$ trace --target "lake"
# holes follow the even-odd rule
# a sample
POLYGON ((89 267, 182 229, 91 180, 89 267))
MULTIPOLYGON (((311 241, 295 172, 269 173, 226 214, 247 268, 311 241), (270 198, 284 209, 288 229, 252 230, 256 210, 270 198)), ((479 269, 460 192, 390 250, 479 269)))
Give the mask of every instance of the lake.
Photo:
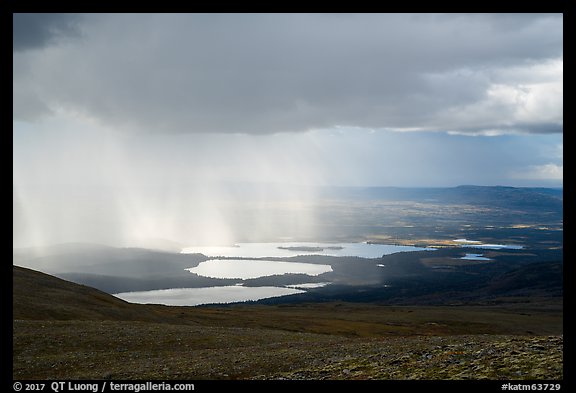
POLYGON ((349 256, 367 258, 379 258, 383 256, 399 252, 404 252, 428 250, 434 250, 433 248, 363 243, 341 243, 282 242, 278 243, 242 243, 232 246, 210 247, 190 247, 183 249, 181 253, 200 253, 213 258, 208 261, 202 262, 196 267, 187 270, 200 276, 225 279, 249 279, 274 275, 291 274, 305 274, 313 276, 333 271, 330 265, 295 262, 274 261, 248 258, 293 257, 298 256, 319 255, 337 257, 349 256), (219 258, 246 258, 248 259, 219 259, 219 258))
POLYGON ((523 245, 500 244, 485 244, 479 241, 464 239, 457 239, 453 242, 460 243, 462 247, 474 248, 487 249, 497 250, 502 249, 513 249, 517 250, 519 249, 523 249, 523 245))
POLYGON ((483 254, 467 253, 466 255, 458 259, 466 260, 479 261, 489 261, 493 259, 485 257, 484 258, 483 254))
POLYGON ((205 304, 217 304, 248 301, 254 301, 263 299, 306 292, 303 290, 291 287, 273 287, 269 286, 259 287, 245 287, 237 285, 235 286, 205 287, 203 288, 178 288, 159 290, 117 293, 113 295, 128 302, 144 304, 160 304, 174 306, 195 306, 205 304))
POLYGON ((394 245, 364 243, 324 243, 302 242, 280 242, 276 243, 241 243, 231 246, 212 246, 188 247, 182 249, 181 253, 200 253, 213 258, 223 257, 234 258, 255 258, 278 257, 290 257, 308 255, 318 255, 339 257, 342 256, 353 256, 365 258, 380 258, 384 255, 387 255, 399 252, 405 252, 431 250, 435 250, 434 248, 394 245))
POLYGON ((242 260, 228 259, 224 260, 216 259, 202 262, 196 267, 185 270, 206 277, 225 279, 249 279, 273 275, 292 274, 306 274, 312 276, 316 276, 323 273, 331 272, 333 268, 329 265, 305 263, 285 262, 262 260, 242 260))

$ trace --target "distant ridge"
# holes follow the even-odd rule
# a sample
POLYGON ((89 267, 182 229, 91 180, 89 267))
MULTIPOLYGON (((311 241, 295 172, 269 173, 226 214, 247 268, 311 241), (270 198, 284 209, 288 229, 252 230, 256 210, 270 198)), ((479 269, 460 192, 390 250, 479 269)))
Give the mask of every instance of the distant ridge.
POLYGON ((461 185, 454 187, 336 187, 327 186, 321 188, 321 195, 328 196, 337 196, 344 199, 389 200, 434 201, 440 203, 447 203, 470 204, 488 206, 496 206, 506 208, 520 208, 530 212, 537 211, 542 208, 550 209, 560 215, 563 207, 563 188, 518 187, 504 186, 491 186, 461 185))

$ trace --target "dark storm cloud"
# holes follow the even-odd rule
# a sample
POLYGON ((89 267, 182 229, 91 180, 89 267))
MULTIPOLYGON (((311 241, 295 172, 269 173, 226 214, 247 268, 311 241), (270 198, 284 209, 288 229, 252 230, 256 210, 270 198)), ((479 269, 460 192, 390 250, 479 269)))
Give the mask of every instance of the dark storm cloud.
POLYGON ((77 24, 79 21, 79 16, 75 14, 47 13, 15 13, 13 16, 13 51, 22 51, 32 49, 37 49, 49 45, 66 36, 78 36, 77 24))
MULTIPOLYGON (((81 113, 113 127, 150 132, 223 132, 268 133, 346 126, 373 128, 466 131, 522 128, 521 132, 540 132, 539 124, 554 124, 561 129, 562 15, 548 15, 308 14, 174 15, 170 14, 120 15, 87 16, 82 23, 83 40, 42 53, 27 53, 14 61, 17 65, 14 80, 16 118, 29 119, 40 113, 35 108, 48 108, 81 113), (549 106, 537 106, 541 102, 550 102, 549 106)), ((49 42, 50 34, 34 33, 28 42, 49 42)))

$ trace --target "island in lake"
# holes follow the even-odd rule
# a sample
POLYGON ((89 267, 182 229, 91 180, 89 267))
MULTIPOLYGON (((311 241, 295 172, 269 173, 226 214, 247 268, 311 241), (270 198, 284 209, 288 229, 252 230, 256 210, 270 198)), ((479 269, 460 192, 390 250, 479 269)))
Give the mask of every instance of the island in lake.
POLYGON ((325 247, 313 246, 279 246, 278 249, 291 251, 312 252, 321 252, 327 250, 341 250, 344 248, 340 246, 329 246, 325 247))

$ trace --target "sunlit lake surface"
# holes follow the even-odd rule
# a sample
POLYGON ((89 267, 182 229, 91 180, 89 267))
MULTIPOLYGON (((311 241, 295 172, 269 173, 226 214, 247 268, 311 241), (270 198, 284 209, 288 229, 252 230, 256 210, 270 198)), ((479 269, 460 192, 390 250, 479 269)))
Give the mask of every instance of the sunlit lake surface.
POLYGON ((453 242, 460 243, 462 247, 476 248, 485 249, 491 249, 495 250, 502 249, 523 249, 523 246, 519 245, 501 244, 484 244, 479 241, 470 240, 464 239, 457 239, 453 242))
POLYGON ((326 286, 330 284, 330 282, 323 282, 319 283, 311 283, 297 284, 285 285, 285 287, 293 288, 308 289, 314 288, 318 288, 326 286))
POLYGON ((278 243, 239 243, 233 246, 199 247, 188 247, 183 249, 181 253, 200 253, 209 257, 250 258, 283 257, 291 257, 304 255, 345 256, 353 256, 367 258, 379 258, 383 256, 399 252, 434 250, 434 248, 428 248, 408 246, 361 243, 324 243, 302 242, 282 242, 278 243))
POLYGON ((465 260, 484 261, 488 261, 493 259, 488 258, 483 256, 483 254, 467 253, 464 257, 458 258, 460 259, 465 260))
POLYGON ((311 276, 315 276, 332 271, 331 265, 305 263, 285 262, 262 260, 238 260, 230 259, 224 260, 214 259, 209 261, 201 262, 196 268, 185 269, 201 276, 214 278, 227 279, 248 279, 274 275, 291 274, 306 274, 311 276))
POLYGON ((518 250, 519 249, 523 249, 523 246, 519 245, 513 245, 493 244, 471 244, 467 245, 463 245, 462 247, 476 248, 485 249, 491 249, 495 250, 504 249, 514 249, 518 250))
POLYGON ((174 306, 193 306, 205 304, 214 304, 261 300, 262 299, 301 293, 306 291, 295 288, 265 286, 264 287, 223 286, 219 287, 191 288, 179 288, 147 291, 118 293, 113 295, 128 302, 146 304, 160 304, 174 306))

